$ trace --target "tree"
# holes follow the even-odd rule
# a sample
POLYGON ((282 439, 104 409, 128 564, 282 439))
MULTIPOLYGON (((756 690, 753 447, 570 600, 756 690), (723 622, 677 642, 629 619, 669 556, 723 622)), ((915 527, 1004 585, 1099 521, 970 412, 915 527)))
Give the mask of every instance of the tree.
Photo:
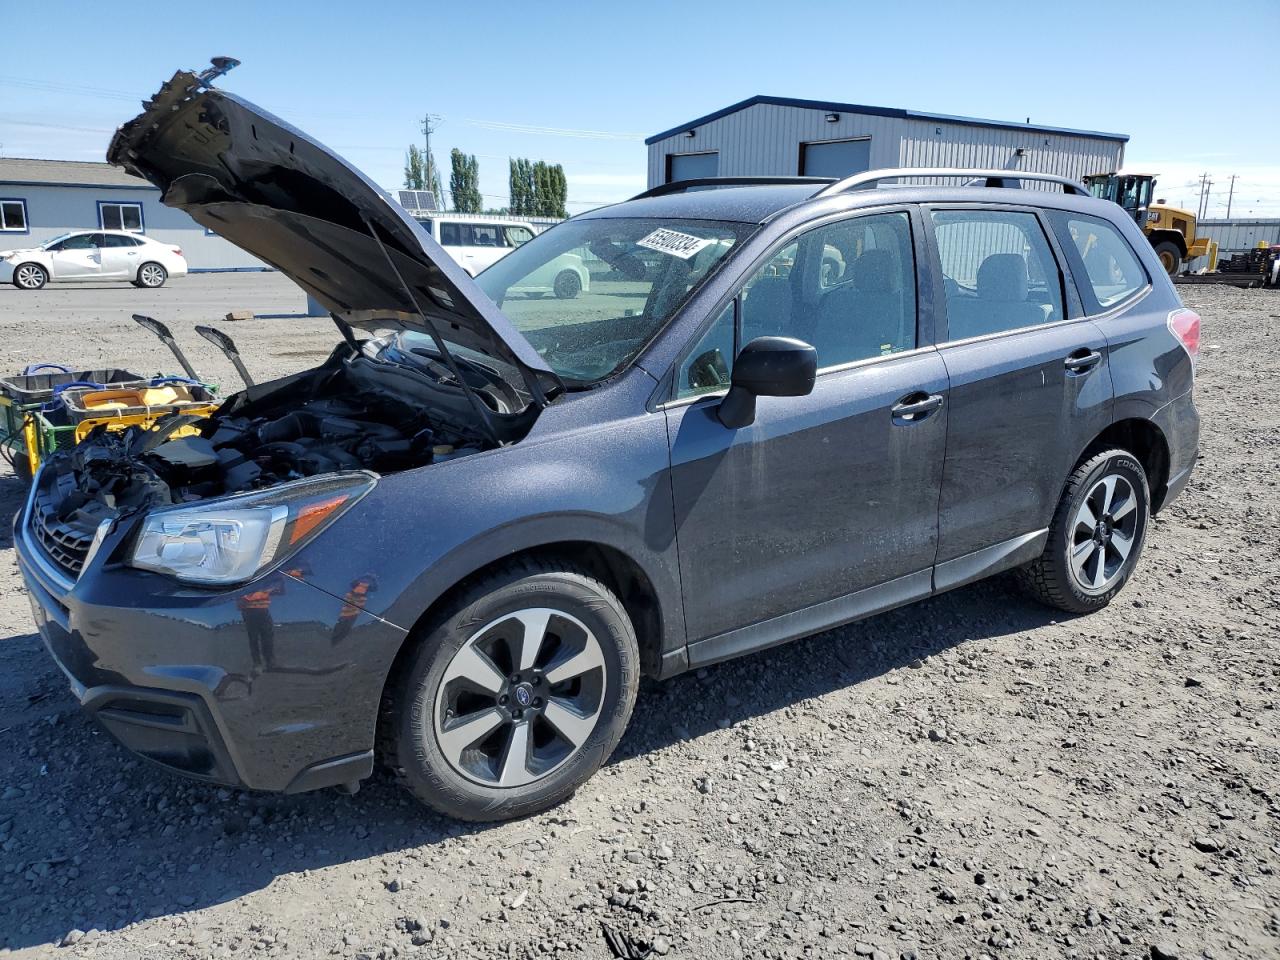
POLYGON ((478 161, 474 155, 467 155, 455 147, 451 152, 451 164, 450 189, 454 209, 459 212, 468 213, 478 213, 482 210, 483 202, 478 183, 478 161))
POLYGON ((525 158, 511 158, 510 163, 510 177, 511 211, 513 215, 555 217, 566 218, 567 182, 562 166, 558 164, 551 165, 543 161, 532 162, 525 158))
POLYGON ((407 152, 404 171, 404 185, 406 189, 425 190, 425 175, 422 151, 415 145, 410 145, 407 152))
POLYGON ((444 201, 438 169, 432 157, 425 151, 411 144, 406 154, 405 171, 405 189, 430 190, 433 194, 439 207, 444 208, 444 201))
POLYGON ((511 158, 509 162, 510 170, 509 176, 510 208, 512 215, 519 216, 532 214, 531 204, 533 193, 528 160, 523 158, 511 158))

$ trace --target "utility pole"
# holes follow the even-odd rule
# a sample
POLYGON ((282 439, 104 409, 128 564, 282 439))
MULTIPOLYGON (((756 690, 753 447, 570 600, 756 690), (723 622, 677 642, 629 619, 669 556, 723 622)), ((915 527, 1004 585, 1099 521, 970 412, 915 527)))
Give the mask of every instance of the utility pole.
POLYGON ((436 195, 435 184, 438 179, 438 171, 436 171, 430 148, 430 135, 438 129, 438 124, 443 121, 441 116, 427 113, 424 117, 422 123, 426 155, 426 165, 425 174, 426 186, 434 195, 438 207, 444 210, 444 201, 443 197, 436 195))
POLYGON ((1204 172, 1200 179, 1201 193, 1197 213, 1197 220, 1203 219, 1208 208, 1208 200, 1211 187, 1213 183, 1210 179, 1210 173, 1204 172))
POLYGON ((1232 201, 1234 190, 1234 182, 1238 179, 1238 175, 1231 175, 1230 180, 1229 193, 1227 207, 1226 218, 1230 220, 1231 216, 1232 201))

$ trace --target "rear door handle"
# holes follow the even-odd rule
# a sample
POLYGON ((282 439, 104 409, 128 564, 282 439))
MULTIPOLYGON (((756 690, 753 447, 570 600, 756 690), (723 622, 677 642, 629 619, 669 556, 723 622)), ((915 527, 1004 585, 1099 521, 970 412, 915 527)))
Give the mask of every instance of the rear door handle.
POLYGON ((904 397, 890 409, 894 422, 903 423, 916 423, 926 418, 943 405, 943 396, 926 394, 920 390, 904 397))
POLYGON ((1070 373, 1083 373, 1089 371, 1101 361, 1102 356, 1100 352, 1086 348, 1081 348, 1068 356, 1063 364, 1070 373))

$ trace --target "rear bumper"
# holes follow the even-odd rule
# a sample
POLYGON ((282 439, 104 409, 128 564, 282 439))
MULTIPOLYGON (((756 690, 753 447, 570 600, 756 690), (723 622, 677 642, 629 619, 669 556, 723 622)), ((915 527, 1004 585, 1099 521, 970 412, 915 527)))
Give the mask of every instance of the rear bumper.
POLYGON ((1168 403, 1153 415, 1152 420, 1164 435, 1169 449, 1169 468, 1166 482, 1161 490, 1152 491, 1155 510, 1162 509, 1175 499, 1185 488, 1190 478, 1198 456, 1199 414, 1194 404, 1193 391, 1189 391, 1181 397, 1168 403))
POLYGON ((188 777, 231 786, 281 792, 297 792, 360 780, 372 773, 374 736, 382 684, 405 632, 283 572, 229 593, 184 588, 164 578, 109 563, 108 555, 121 544, 107 544, 74 584, 61 576, 24 532, 24 510, 15 524, 15 550, 41 638, 83 708, 129 751, 188 777))

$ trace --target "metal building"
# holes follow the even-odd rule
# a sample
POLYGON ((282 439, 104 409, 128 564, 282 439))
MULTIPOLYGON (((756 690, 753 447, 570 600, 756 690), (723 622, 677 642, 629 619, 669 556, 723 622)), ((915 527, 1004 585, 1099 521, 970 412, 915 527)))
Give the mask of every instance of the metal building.
POLYGON ((1280 218, 1272 218, 1260 219, 1256 218, 1238 219, 1207 219, 1199 221, 1199 229, 1207 236, 1218 243, 1220 258, 1258 248, 1259 244, 1264 242, 1272 246, 1280 245, 1280 218))
POLYGON ((1127 135, 961 117, 843 103, 756 96, 647 138, 649 187, 672 181, 710 176, 796 175, 843 176, 875 168, 940 166, 1029 170, 1080 178, 1088 174, 1121 169, 1127 135))
POLYGON ((105 229, 129 230, 181 247, 191 270, 266 269, 265 264, 195 222, 185 212, 160 204, 160 190, 108 163, 35 159, 0 158, 0 247, 7 249, 36 246, 66 232, 105 229))

